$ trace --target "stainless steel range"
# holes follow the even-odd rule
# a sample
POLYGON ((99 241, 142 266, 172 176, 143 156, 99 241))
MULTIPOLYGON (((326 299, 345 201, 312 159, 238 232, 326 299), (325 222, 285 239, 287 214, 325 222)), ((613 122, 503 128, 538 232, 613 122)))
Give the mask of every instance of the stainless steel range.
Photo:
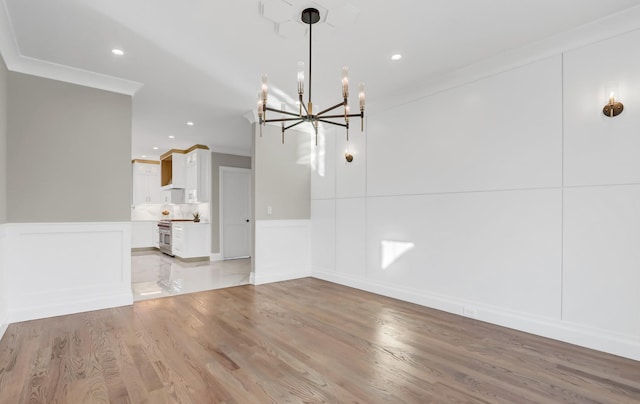
POLYGON ((172 240, 171 230, 172 226, 170 221, 158 221, 159 235, 159 247, 160 251, 168 255, 173 256, 172 247, 172 243, 171 238, 172 240))

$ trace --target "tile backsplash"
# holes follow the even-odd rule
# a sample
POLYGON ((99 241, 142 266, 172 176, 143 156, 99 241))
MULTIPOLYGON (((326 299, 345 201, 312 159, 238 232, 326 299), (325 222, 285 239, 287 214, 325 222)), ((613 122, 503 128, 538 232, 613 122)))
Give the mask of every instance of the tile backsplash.
POLYGON ((168 219, 193 219, 193 213, 198 212, 200 213, 201 222, 210 222, 210 203, 201 203, 199 204, 145 204, 133 205, 131 209, 131 221, 140 221, 168 219), (170 214, 166 216, 162 215, 162 211, 166 210, 170 212, 170 214))

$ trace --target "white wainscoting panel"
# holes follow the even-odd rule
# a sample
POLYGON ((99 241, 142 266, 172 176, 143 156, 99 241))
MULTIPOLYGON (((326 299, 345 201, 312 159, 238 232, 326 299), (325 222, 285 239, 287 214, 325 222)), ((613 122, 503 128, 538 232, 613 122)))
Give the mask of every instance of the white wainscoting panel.
POLYGON ((256 285, 311 276, 311 267, 310 220, 256 220, 255 225, 255 244, 254 273, 253 281, 256 285))
POLYGON ((553 319, 560 319, 561 285, 561 189, 516 191, 371 198, 367 201, 367 274, 370 279, 411 290, 448 297, 553 319))
POLYGON ((0 227, 0 341, 10 321, 9 318, 8 308, 6 296, 9 288, 6 282, 6 258, 7 254, 6 245, 6 225, 2 224, 0 227))
POLYGON ((332 272, 335 271, 336 259, 336 202, 334 198, 329 200, 311 200, 311 239, 312 251, 311 260, 313 270, 328 271, 332 272))
POLYGON ((366 196, 366 173, 367 163, 366 140, 366 132, 360 132, 359 119, 356 119, 351 125, 349 142, 346 139, 346 132, 338 128, 336 138, 336 198, 357 198, 366 196), (348 150, 354 157, 353 161, 349 164, 345 158, 345 152, 348 150))
POLYGON ((566 189, 564 199, 564 276, 563 319, 569 322, 592 327, 600 330, 622 334, 635 339, 640 344, 640 185, 633 186, 615 186, 566 189))
POLYGON ((565 186, 619 184, 640 183, 640 159, 637 154, 640 149, 640 137, 637 132, 640 127, 640 115, 637 107, 640 103, 640 53, 628 51, 635 48, 640 41, 640 30, 619 36, 568 52, 564 56, 564 111, 565 115, 564 154, 565 186), (607 117, 601 112, 610 94, 610 90, 616 90, 618 99, 624 104, 625 109, 619 116, 612 118, 607 117))
POLYGON ((324 128, 318 133, 318 145, 316 146, 313 140, 311 144, 311 199, 326 199, 335 197, 336 138, 337 134, 335 128, 327 128, 328 125, 324 125, 324 128))
POLYGON ((369 196, 400 195, 487 190, 523 189, 560 186, 562 177, 562 67, 559 55, 402 105, 387 111, 378 112, 367 119, 367 192, 369 196))
POLYGON ((131 279, 131 222, 116 223, 67 223, 7 224, 6 265, 5 281, 9 288, 7 295, 10 321, 14 322, 74 313, 132 304, 131 279))
POLYGON ((335 237, 336 261, 336 272, 350 276, 365 277, 366 273, 366 198, 359 198, 357 199, 340 199, 336 200, 336 233, 335 237))

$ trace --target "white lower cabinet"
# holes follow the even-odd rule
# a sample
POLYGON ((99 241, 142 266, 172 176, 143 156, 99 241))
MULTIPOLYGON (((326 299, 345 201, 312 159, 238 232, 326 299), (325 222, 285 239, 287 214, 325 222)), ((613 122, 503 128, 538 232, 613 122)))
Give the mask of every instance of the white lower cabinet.
POLYGON ((172 222, 172 252, 176 257, 185 258, 190 258, 209 257, 211 249, 210 246, 210 224, 206 223, 184 222, 172 222))
POLYGON ((145 248, 158 247, 158 230, 156 221, 131 221, 131 232, 132 237, 131 244, 131 248, 145 248))
POLYGON ((152 222, 154 223, 153 230, 153 247, 158 248, 159 248, 159 228, 157 224, 157 222, 152 222))

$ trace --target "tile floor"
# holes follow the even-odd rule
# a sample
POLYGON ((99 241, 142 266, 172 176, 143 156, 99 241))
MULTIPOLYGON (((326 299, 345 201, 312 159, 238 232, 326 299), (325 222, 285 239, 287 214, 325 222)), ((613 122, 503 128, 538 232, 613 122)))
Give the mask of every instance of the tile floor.
POLYGON ((132 252, 132 261, 131 266, 133 299, 136 301, 196 292, 246 284, 250 283, 251 258, 220 261, 185 262, 156 251, 144 251, 140 252, 132 252))

